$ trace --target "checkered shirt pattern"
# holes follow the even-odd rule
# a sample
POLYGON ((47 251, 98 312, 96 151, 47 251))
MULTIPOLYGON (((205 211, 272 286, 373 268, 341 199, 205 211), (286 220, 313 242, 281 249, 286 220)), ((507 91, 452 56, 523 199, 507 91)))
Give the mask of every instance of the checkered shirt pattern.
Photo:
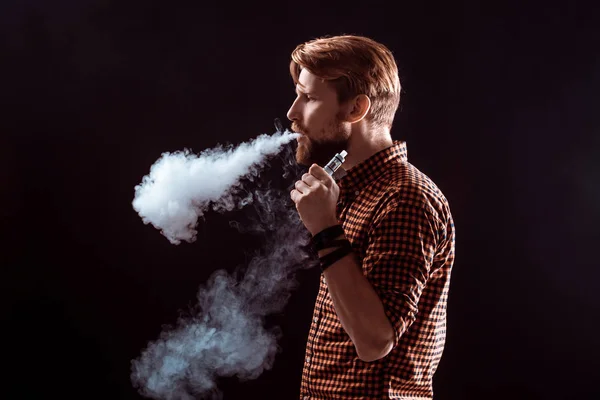
POLYGON ((445 343, 447 301, 455 247, 455 230, 447 199, 432 180, 408 162, 406 142, 394 141, 393 146, 383 150, 351 169, 339 181, 340 195, 337 207, 338 218, 356 255, 361 262, 363 272, 378 294, 395 332, 394 348, 387 356, 372 362, 365 362, 358 358, 354 345, 338 319, 323 274, 315 304, 313 318, 308 337, 300 391, 300 400, 343 399, 393 399, 412 400, 433 398, 432 379, 441 358, 445 343))

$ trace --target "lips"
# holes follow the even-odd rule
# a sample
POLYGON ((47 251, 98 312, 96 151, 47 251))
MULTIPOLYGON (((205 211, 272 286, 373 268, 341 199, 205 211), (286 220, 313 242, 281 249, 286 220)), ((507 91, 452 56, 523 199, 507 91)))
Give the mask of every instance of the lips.
POLYGON ((291 126, 292 131, 296 133, 304 134, 302 127, 301 127, 295 122, 293 122, 291 126))

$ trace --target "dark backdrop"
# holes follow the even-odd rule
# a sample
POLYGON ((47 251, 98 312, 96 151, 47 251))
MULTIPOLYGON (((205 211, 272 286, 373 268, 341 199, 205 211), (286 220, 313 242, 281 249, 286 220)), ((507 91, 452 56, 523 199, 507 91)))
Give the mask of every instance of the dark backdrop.
MULTIPOLYGON (((134 187, 162 152, 188 148, 198 151, 226 142, 236 144, 273 130, 273 117, 284 118, 295 94, 288 72, 289 54, 298 43, 326 34, 354 33, 370 36, 390 47, 398 60, 404 92, 392 137, 408 141, 409 160, 436 182, 449 199, 457 229, 457 250, 449 303, 447 347, 435 381, 436 399, 565 399, 598 397, 599 350, 596 328, 600 314, 598 245, 600 216, 600 39, 597 9, 573 2, 501 3, 362 2, 254 4, 93 0, 3 0, 0 10, 0 158, 2 237, 2 399, 50 398, 141 399, 129 382, 130 361, 193 301, 197 290, 217 268, 234 269, 258 243, 237 234, 227 223, 234 216, 208 214, 196 243, 173 246, 131 208, 134 187)), ((298 393, 305 341, 318 282, 317 271, 305 271, 283 313, 274 317, 283 330, 282 348, 273 369, 251 382, 224 381, 224 399, 259 398, 295 399, 298 393)))

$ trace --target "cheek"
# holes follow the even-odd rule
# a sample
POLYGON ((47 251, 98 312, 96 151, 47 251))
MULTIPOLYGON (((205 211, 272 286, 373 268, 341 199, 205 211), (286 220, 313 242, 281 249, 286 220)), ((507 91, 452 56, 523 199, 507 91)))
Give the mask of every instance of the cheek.
POLYGON ((307 124, 311 124, 315 126, 319 126, 323 124, 324 120, 325 113, 324 113, 322 108, 317 104, 307 104, 305 108, 305 120, 307 124))

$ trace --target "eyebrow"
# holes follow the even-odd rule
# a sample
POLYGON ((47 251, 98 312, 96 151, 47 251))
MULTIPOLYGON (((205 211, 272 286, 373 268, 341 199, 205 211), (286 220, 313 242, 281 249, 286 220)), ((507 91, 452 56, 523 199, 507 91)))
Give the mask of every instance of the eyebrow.
MULTIPOLYGON (((296 84, 295 90, 296 94, 301 94, 299 93, 310 95, 314 95, 314 92, 312 92, 309 90, 303 89, 305 90, 299 90, 299 86, 303 86, 299 84, 297 86, 296 84)), ((304 88, 306 88, 305 86, 304 88)))

